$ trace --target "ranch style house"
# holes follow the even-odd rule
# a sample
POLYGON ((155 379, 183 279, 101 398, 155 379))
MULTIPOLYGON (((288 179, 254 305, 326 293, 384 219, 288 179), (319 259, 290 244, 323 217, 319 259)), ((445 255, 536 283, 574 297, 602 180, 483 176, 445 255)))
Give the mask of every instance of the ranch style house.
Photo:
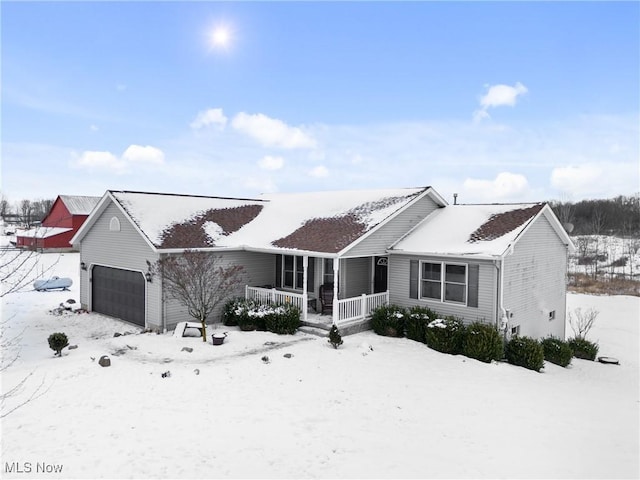
MULTIPOLYGON (((565 328, 567 258, 574 245, 549 206, 543 203, 513 204, 450 205, 431 187, 416 188, 265 194, 256 199, 231 198, 108 190, 71 241, 80 252, 80 300, 83 308, 162 332, 173 328, 177 323, 192 320, 183 307, 164 292, 162 279, 149 267, 165 255, 179 255, 186 250, 206 251, 226 262, 243 266, 246 283, 237 293, 262 303, 292 302, 301 308, 303 324, 327 328, 333 324, 349 333, 366 328, 370 312, 379 305, 426 306, 443 315, 455 315, 468 323, 478 321, 494 324, 508 335, 517 334, 539 338, 550 335, 564 338, 565 328)), ((219 321, 219 311, 210 320, 219 321)))

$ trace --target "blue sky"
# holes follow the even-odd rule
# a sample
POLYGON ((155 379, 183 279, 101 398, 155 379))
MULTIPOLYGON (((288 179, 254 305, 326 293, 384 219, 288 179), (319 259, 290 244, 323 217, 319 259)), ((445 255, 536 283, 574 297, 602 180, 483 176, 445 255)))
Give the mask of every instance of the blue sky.
POLYGON ((2 114, 2 192, 9 200, 51 198, 59 194, 102 195, 107 188, 244 197, 261 193, 431 185, 449 201, 456 191, 461 202, 508 202, 611 197, 640 191, 640 4, 636 2, 282 2, 278 3, 160 2, 3 2, 1 6, 2 114), (227 30, 227 44, 213 43, 213 31, 227 30))

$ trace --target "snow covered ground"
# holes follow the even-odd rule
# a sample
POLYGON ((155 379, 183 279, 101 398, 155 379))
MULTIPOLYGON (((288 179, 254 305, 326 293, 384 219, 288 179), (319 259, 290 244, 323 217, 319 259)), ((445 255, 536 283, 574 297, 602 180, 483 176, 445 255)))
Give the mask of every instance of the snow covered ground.
POLYGON ((222 346, 204 345, 200 338, 175 338, 171 335, 139 334, 133 326, 95 314, 52 315, 48 312, 70 298, 78 300, 78 254, 43 255, 43 264, 59 260, 50 274, 74 278, 70 292, 23 292, 5 296, 2 307, 3 343, 17 335, 15 344, 3 350, 3 360, 19 357, 2 375, 2 393, 30 374, 21 393, 8 399, 5 410, 25 399, 43 382, 46 392, 3 419, 0 470, 1 478, 542 478, 639 478, 639 336, 640 298, 568 295, 568 309, 594 307, 601 312, 589 337, 600 343, 600 355, 614 356, 622 362, 619 366, 574 359, 569 369, 547 363, 541 374, 503 363, 485 364, 465 357, 440 354, 411 340, 381 337, 369 332, 346 337, 337 351, 325 339, 302 333, 290 336, 217 327, 230 333, 222 346), (77 349, 65 349, 60 359, 46 344, 49 334, 64 331, 77 349), (102 355, 110 355, 111 366, 103 368, 96 363, 102 355))

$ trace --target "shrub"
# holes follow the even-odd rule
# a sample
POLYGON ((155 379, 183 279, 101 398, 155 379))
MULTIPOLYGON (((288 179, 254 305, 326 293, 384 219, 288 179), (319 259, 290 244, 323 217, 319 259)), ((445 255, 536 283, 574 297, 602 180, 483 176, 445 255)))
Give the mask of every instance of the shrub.
POLYGON ((544 338, 541 343, 544 351, 544 359, 559 366, 565 367, 569 365, 573 356, 573 351, 569 343, 558 338, 552 337, 544 338))
POLYGON ((544 351, 542 345, 536 340, 532 338, 524 336, 520 337, 516 336, 511 339, 505 346, 505 357, 509 363, 539 372, 544 367, 544 351))
POLYGON ((401 307, 394 305, 384 305, 379 307, 372 312, 372 328, 376 334, 385 336, 400 337, 404 336, 405 320, 406 311, 401 307))
POLYGON ((238 315, 235 313, 239 306, 240 306, 247 302, 244 298, 239 297, 233 298, 227 301, 223 308, 222 321, 225 326, 238 326, 238 315))
POLYGON ((270 309, 264 317, 264 328, 269 331, 278 334, 294 334, 301 324, 300 317, 300 311, 298 307, 290 304, 283 304, 285 305, 271 306, 266 306, 270 309))
POLYGON ((436 319, 429 323, 425 330, 425 343, 431 348, 442 353, 455 354, 461 353, 465 334, 465 328, 462 321, 452 316, 446 316, 448 317, 436 319))
POLYGON ((331 329, 329 333, 329 337, 328 341, 336 350, 343 342, 341 335, 336 325, 334 324, 331 329))
POLYGON ((256 319, 250 315, 250 312, 259 307, 254 301, 243 299, 239 299, 231 305, 235 308, 229 312, 228 321, 234 322, 239 326, 241 330, 246 331, 255 330, 257 327, 256 319))
POLYGON ((464 338, 462 352, 465 356, 479 360, 486 363, 490 363, 493 359, 497 361, 503 359, 504 348, 502 336, 494 325, 479 322, 475 322, 468 326, 464 338))
POLYGON ((597 343, 592 342, 581 337, 576 337, 569 340, 568 343, 570 347, 573 351, 573 356, 576 358, 589 360, 593 361, 596 357, 599 349, 597 343))
POLYGON ((405 317, 405 329, 407 338, 424 343, 426 342, 425 335, 427 326, 429 323, 437 318, 437 313, 425 307, 415 306, 410 309, 405 317))
POLYGON ((65 333, 53 333, 48 337, 48 341, 50 348, 56 352, 55 355, 61 356, 62 349, 68 346, 68 339, 65 333))

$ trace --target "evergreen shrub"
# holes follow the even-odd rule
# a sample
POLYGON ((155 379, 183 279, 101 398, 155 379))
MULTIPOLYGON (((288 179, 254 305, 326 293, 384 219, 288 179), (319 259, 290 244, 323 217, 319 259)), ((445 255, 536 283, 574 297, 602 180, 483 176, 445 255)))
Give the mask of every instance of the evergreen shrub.
POLYGON ((565 367, 569 365, 573 356, 573 351, 569 343, 558 338, 551 336, 542 340, 541 342, 544 352, 544 359, 559 366, 565 367))
POLYGON ((238 315, 235 313, 238 308, 246 303, 245 299, 241 297, 237 297, 231 299, 226 302, 223 308, 222 319, 222 323, 226 326, 238 326, 238 315))
POLYGON ((509 363, 539 372, 544 367, 544 351, 542 345, 536 340, 532 338, 524 336, 521 337, 517 336, 511 339, 505 346, 505 357, 509 363))
MULTIPOLYGON (((300 309, 292 304, 281 304, 283 305, 269 306, 270 310, 264 317, 264 328, 268 331, 278 334, 294 334, 301 325, 300 314, 300 309)), ((257 325, 261 325, 259 321, 257 325)))
POLYGON ((429 323, 425 330, 425 343, 431 348, 437 351, 454 355, 462 353, 463 342, 465 335, 465 327, 462 321, 452 316, 436 319, 429 323))
POLYGON ((395 337, 400 337, 404 336, 406 312, 404 308, 394 305, 384 305, 375 309, 372 313, 372 327, 375 333, 379 335, 395 337))
POLYGON ((405 329, 407 338, 424 343, 426 342, 425 336, 427 325, 438 317, 437 313, 426 307, 418 306, 413 306, 407 313, 405 317, 405 329))
POLYGON ((329 337, 328 341, 336 350, 340 345, 344 344, 340 333, 336 325, 334 324, 329 332, 329 337))
POLYGON ((503 357, 504 349, 503 340, 501 335, 494 325, 479 322, 475 322, 466 327, 466 332, 464 338, 462 352, 465 356, 479 360, 489 364, 492 360, 500 361, 503 357))
POLYGON ((69 345, 68 341, 68 337, 63 333, 58 332, 51 334, 48 338, 48 343, 51 349, 55 351, 55 355, 60 356, 63 349, 69 345))
POLYGON ((592 342, 582 337, 576 337, 569 340, 568 343, 570 347, 573 351, 573 356, 576 358, 589 360, 593 361, 596 357, 599 349, 597 343, 592 342))

